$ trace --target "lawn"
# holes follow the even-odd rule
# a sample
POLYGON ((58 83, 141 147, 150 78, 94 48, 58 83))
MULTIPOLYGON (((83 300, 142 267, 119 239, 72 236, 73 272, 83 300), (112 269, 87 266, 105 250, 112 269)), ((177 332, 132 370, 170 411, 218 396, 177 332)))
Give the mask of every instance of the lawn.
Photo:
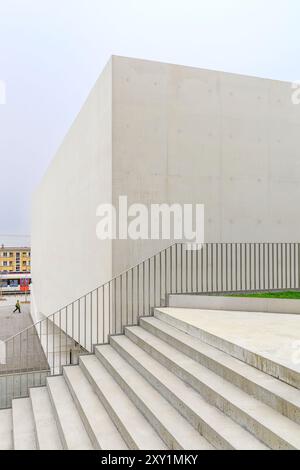
POLYGON ((299 299, 300 301, 300 291, 283 291, 281 292, 270 292, 242 294, 229 295, 232 297, 238 297, 257 298, 264 298, 285 299, 299 299))

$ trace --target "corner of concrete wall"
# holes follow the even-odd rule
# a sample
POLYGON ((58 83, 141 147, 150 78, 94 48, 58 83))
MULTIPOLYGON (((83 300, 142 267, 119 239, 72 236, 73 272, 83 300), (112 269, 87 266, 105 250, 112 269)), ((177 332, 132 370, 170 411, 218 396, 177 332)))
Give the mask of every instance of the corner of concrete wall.
POLYGON ((110 59, 72 125, 39 186, 34 194, 32 205, 32 274, 36 307, 35 314, 49 315, 110 279, 112 271, 111 264, 111 241, 99 241, 96 236, 96 228, 97 222, 96 211, 99 204, 112 202, 112 59, 110 59))

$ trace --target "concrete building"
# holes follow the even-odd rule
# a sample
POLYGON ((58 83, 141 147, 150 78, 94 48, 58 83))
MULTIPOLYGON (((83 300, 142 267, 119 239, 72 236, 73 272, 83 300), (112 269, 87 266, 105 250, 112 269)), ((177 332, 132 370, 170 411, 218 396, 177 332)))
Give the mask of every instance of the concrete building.
POLYGON ((48 315, 170 243, 165 241, 137 241, 123 240, 99 241, 96 236, 97 208, 101 203, 111 203, 117 206, 119 195, 127 195, 129 203, 204 203, 206 208, 205 235, 206 241, 238 242, 249 241, 297 241, 300 231, 298 201, 300 197, 300 161, 299 157, 300 107, 293 104, 291 84, 270 80, 135 59, 112 57, 76 118, 34 196, 32 236, 34 315, 40 312, 48 315))

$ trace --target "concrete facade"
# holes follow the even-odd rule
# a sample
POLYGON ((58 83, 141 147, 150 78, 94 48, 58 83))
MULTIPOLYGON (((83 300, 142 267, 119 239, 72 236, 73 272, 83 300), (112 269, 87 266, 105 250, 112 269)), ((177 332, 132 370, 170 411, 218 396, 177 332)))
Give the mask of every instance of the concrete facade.
POLYGON ((119 57, 113 57, 96 84, 65 139, 34 197, 32 240, 32 271, 35 303, 38 311, 47 315, 172 242, 126 241, 101 242, 96 239, 96 208, 101 203, 117 204, 119 195, 128 195, 128 203, 203 203, 206 207, 205 241, 240 242, 297 241, 300 228, 297 202, 300 197, 300 161, 299 157, 300 107, 292 104, 292 84, 187 67, 119 57))

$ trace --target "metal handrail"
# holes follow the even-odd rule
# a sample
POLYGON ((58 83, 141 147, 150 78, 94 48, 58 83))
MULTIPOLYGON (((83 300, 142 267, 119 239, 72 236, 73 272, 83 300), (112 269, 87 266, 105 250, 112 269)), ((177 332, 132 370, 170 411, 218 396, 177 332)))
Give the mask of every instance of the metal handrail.
MULTIPOLYGON (((55 313, 48 316, 42 313, 46 318, 40 320, 29 327, 27 327, 16 334, 6 339, 5 343, 9 341, 30 329, 34 326, 35 327, 48 319, 50 319, 61 311, 71 306, 75 303, 94 293, 99 289, 105 287, 117 279, 127 274, 138 267, 140 265, 147 262, 154 257, 158 255, 156 254, 147 258, 128 269, 123 271, 109 280, 97 287, 87 293, 82 295, 74 301, 70 302, 65 306, 55 312, 55 313)), ((164 252, 172 247, 178 245, 175 243, 161 251, 164 252)))
POLYGON ((300 243, 211 243, 195 246, 182 243, 175 243, 114 277, 109 281, 96 288, 5 341, 7 362, 4 367, 0 367, 0 386, 3 379, 2 371, 7 375, 5 386, 7 399, 6 406, 10 406, 12 398, 28 396, 30 386, 44 385, 47 375, 60 375, 65 365, 78 364, 80 355, 93 352, 95 345, 108 343, 110 335, 123 334, 125 326, 138 325, 140 316, 151 316, 156 307, 166 306, 169 294, 257 291, 291 289, 300 289, 300 243))

